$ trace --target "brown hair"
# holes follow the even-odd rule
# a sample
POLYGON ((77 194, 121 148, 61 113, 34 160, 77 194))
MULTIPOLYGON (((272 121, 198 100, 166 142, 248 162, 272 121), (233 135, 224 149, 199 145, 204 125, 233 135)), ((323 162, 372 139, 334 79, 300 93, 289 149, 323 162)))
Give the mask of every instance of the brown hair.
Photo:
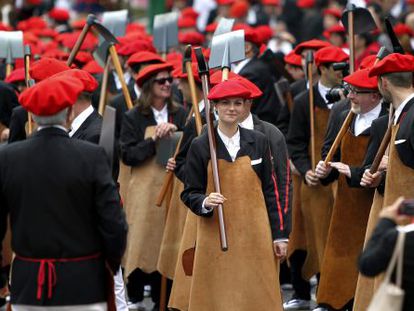
MULTIPOLYGON (((152 113, 151 106, 153 99, 153 94, 152 89, 156 75, 153 75, 147 80, 143 83, 141 90, 141 94, 135 103, 139 108, 142 114, 146 115, 150 115, 152 113)), ((178 104, 174 103, 171 98, 171 96, 165 100, 167 104, 168 113, 169 112, 174 112, 178 111, 179 107, 178 104)))

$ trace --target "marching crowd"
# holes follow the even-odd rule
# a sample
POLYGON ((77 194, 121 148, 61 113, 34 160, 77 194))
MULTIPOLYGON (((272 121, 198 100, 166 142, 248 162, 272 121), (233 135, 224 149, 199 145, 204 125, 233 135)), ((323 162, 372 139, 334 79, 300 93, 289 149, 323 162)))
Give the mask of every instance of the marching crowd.
MULTIPOLYGON (((379 310, 371 301, 391 260, 401 230, 406 232, 403 277, 396 280, 406 292, 401 310, 414 311, 412 228, 409 224, 414 214, 414 195, 414 55, 414 0, 393 1, 293 0, 173 0, 165 3, 169 11, 178 13, 178 43, 166 52, 156 50, 154 36, 130 16, 123 36, 116 37, 115 52, 104 65, 93 57, 102 40, 93 30, 85 34, 90 19, 47 1, 27 0, 15 7, 14 14, 0 24, 0 48, 8 50, 0 66, 0 304, 17 311, 126 310, 145 310, 144 295, 149 284, 154 310, 210 311, 231 310, 310 310, 312 305, 311 277, 317 278, 316 310, 379 310), (219 47, 212 41, 224 18, 234 20, 233 26, 221 37, 231 41, 233 31, 244 30, 244 59, 232 62, 231 45, 223 49, 232 64, 203 70, 202 64, 218 56, 210 52, 219 47), (14 56, 5 32, 15 36, 21 30, 23 43, 31 50, 24 58, 14 56), (115 138, 105 145, 104 106, 115 107, 114 123, 108 125, 115 138), (281 288, 291 283, 294 295, 283 302, 281 288), (366 32, 359 31, 372 20, 376 26, 366 32)), ((99 5, 99 1, 76 1, 74 8, 99 5)))

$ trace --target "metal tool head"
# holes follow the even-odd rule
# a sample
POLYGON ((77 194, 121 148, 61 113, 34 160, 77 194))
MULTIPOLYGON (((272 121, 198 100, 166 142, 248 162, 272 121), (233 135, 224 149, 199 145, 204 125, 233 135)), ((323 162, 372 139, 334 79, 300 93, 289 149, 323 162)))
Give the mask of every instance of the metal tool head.
POLYGON ((5 60, 12 61, 18 58, 24 58, 23 35, 23 31, 0 31, 0 58, 5 60))
POLYGON ((125 35, 128 17, 128 10, 118 10, 120 11, 116 11, 104 12, 102 18, 102 25, 107 29, 116 37, 123 36, 125 35))
POLYGON ((377 59, 381 60, 391 53, 392 52, 388 51, 386 47, 382 46, 378 52, 376 56, 377 59))
POLYGON ((209 73, 209 67, 202 52, 202 48, 200 47, 198 47, 194 49, 194 51, 196 56, 198 67, 199 76, 207 75, 208 77, 209 73))
POLYGON ((114 150, 115 136, 115 127, 116 113, 116 109, 108 105, 105 107, 105 111, 102 124, 99 142, 99 145, 104 148, 110 162, 110 165, 112 169, 113 163, 114 150))
POLYGON ((238 30, 234 31, 213 37, 212 42, 210 58, 209 63, 209 68, 215 68, 219 67, 224 68, 229 68, 232 63, 240 61, 245 59, 245 49, 244 30, 238 30))
POLYGON ((226 33, 231 32, 235 21, 235 19, 230 19, 222 17, 219 21, 217 26, 213 35, 213 37, 216 36, 226 33))
POLYGON ((182 60, 183 67, 182 71, 185 72, 186 72, 186 67, 185 69, 186 63, 190 62, 191 64, 192 60, 192 47, 189 43, 189 45, 187 45, 184 51, 183 56, 183 62, 182 60))
POLYGON ((102 36, 104 40, 108 42, 113 44, 117 44, 119 42, 118 41, 112 33, 97 19, 95 15, 89 13, 86 23, 92 28, 101 36, 102 36))
POLYGON ((386 17, 384 21, 386 28, 387 35, 388 35, 392 44, 393 49, 393 53, 405 54, 404 50, 401 44, 394 31, 393 26, 389 18, 390 17, 386 17))
POLYGON ((24 56, 31 56, 31 49, 30 45, 24 45, 24 56))
POLYGON ((104 68, 106 64, 108 56, 109 56, 109 47, 113 44, 104 40, 95 50, 93 53, 93 56, 95 60, 102 68, 104 68))
POLYGON ((170 47, 178 46, 178 12, 170 12, 172 13, 159 14, 154 17, 153 32, 153 43, 159 53, 167 53, 170 47))
POLYGON ((314 60, 314 55, 313 51, 308 51, 306 55, 306 63, 307 65, 311 63, 313 64, 314 60))
POLYGON ((347 30, 349 29, 348 20, 348 16, 351 12, 353 15, 353 24, 355 34, 360 34, 375 30, 377 26, 371 14, 368 9, 361 7, 357 7, 353 4, 348 4, 345 10, 342 15, 341 19, 342 23, 347 30))

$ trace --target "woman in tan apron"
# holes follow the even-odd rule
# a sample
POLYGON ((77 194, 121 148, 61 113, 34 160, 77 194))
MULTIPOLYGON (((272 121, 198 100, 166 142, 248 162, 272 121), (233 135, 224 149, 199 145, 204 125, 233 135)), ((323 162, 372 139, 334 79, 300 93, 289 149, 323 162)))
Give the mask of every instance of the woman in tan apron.
POLYGON ((282 258, 286 255, 286 237, 282 235, 279 229, 282 221, 277 212, 274 178, 268 143, 263 134, 237 127, 244 99, 251 97, 251 92, 236 80, 221 82, 211 90, 209 97, 215 104, 219 117, 218 125, 214 130, 222 194, 214 192, 211 170, 208 137, 206 132, 192 142, 187 158, 186 169, 186 185, 181 197, 188 207, 197 215, 197 234, 189 299, 188 310, 204 311, 211 310, 241 311, 246 310, 282 310, 282 304, 278 278, 278 262, 275 253, 282 258), (223 202, 228 244, 228 251, 222 251, 220 245, 218 222, 215 207, 223 202))
POLYGON ((161 187, 165 172, 163 166, 156 163, 156 141, 167 136, 184 126, 186 116, 184 110, 171 102, 171 85, 173 80, 170 73, 173 68, 169 63, 151 65, 143 69, 137 77, 137 83, 143 91, 136 106, 125 114, 121 130, 120 141, 121 156, 124 163, 132 167, 131 172, 131 177, 128 190, 128 198, 125 209, 129 226, 128 244, 124 260, 125 275, 129 276, 127 288, 130 301, 138 304, 143 298, 143 288, 145 284, 151 284, 153 301, 157 304, 159 299, 160 283, 160 275, 157 271, 157 263, 165 219, 165 207, 156 207, 155 203, 158 192, 161 187))

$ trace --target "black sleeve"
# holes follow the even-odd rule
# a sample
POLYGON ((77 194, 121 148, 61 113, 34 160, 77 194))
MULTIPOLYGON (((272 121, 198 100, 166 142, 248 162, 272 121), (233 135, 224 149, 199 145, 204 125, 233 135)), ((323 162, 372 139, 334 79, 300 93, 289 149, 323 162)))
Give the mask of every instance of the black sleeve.
POLYGON ((145 134, 145 130, 141 127, 137 125, 137 120, 134 119, 135 113, 134 115, 132 111, 125 113, 121 129, 120 144, 121 158, 126 165, 132 166, 136 166, 155 154, 155 142, 150 138, 144 139, 145 134))
POLYGON ((180 181, 185 182, 185 168, 186 158, 191 144, 194 138, 196 137, 195 120, 194 118, 191 118, 187 125, 184 128, 183 132, 183 136, 180 148, 178 153, 175 159, 176 161, 176 167, 174 171, 175 175, 180 181))
POLYGON ((124 252, 126 247, 127 227, 125 216, 120 204, 120 198, 115 184, 113 180, 105 152, 102 148, 97 154, 95 161, 94 179, 95 187, 95 206, 97 214, 98 224, 99 231, 101 235, 104 247, 105 257, 113 270, 115 274, 118 269, 124 252))
POLYGON ((17 96, 15 91, 11 85, 7 85, 6 83, 2 82, 0 84, 0 91, 2 95, 0 98, 0 123, 1 123, 7 127, 11 126, 10 125, 10 120, 13 108, 14 108, 20 105, 19 104, 17 96))
POLYGON ((348 187, 357 188, 362 188, 360 184, 361 179, 365 170, 365 167, 363 166, 359 167, 351 167, 350 166, 351 176, 350 178, 346 177, 347 183, 350 186, 348 187))
POLYGON ((396 224, 391 219, 381 218, 375 229, 371 238, 368 242, 364 250, 359 259, 359 269, 361 273, 367 276, 375 276, 384 271, 385 271, 392 256, 398 234, 398 230, 395 230, 396 224))
POLYGON ((202 203, 206 197, 207 179, 207 169, 209 156, 208 155, 208 148, 202 144, 203 142, 200 137, 193 140, 189 149, 185 166, 186 173, 185 178, 185 189, 181 194, 181 198, 185 205, 191 209, 196 215, 203 216, 213 216, 213 211, 206 214, 202 213, 202 203))
POLYGON ((291 116, 291 120, 287 137, 287 143, 289 154, 296 168, 302 176, 305 176, 306 172, 311 169, 311 163, 308 149, 309 147, 310 132, 309 125, 309 109, 307 106, 307 101, 305 97, 308 96, 308 92, 302 92, 295 100, 295 104, 291 116))
POLYGON ((10 121, 10 133, 8 141, 8 143, 24 140, 26 139, 26 133, 25 126, 28 119, 27 114, 27 112, 21 107, 15 107, 17 108, 13 109, 10 121))
POLYGON ((288 131, 289 127, 290 116, 290 112, 287 104, 285 104, 281 109, 278 116, 276 123, 277 128, 282 132, 284 136, 287 136, 288 131))
POLYGON ((266 206, 268 213, 271 228, 272 236, 273 240, 284 238, 288 238, 290 225, 285 223, 285 214, 276 195, 278 191, 277 188, 277 183, 271 159, 271 153, 269 145, 266 139, 264 138, 261 143, 263 148, 263 155, 262 153, 263 164, 261 167, 261 175, 262 189, 265 200, 266 206))

